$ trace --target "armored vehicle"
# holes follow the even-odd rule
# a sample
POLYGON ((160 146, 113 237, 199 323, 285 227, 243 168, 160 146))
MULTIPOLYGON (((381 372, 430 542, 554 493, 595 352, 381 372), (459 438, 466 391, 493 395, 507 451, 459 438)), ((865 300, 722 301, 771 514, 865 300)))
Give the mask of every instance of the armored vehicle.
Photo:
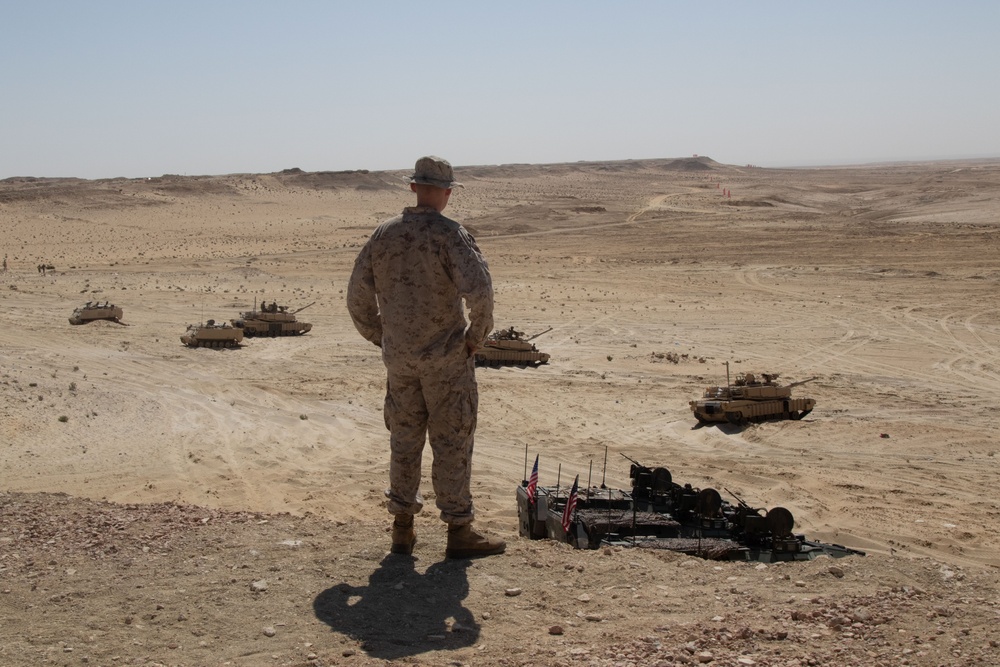
POLYGON ((539 351, 531 341, 552 330, 552 327, 528 338, 524 338, 524 333, 516 330, 512 326, 507 329, 498 330, 489 335, 483 345, 475 354, 475 365, 497 366, 526 365, 540 365, 548 362, 550 355, 539 351))
POLYGON ((282 336, 299 335, 309 332, 313 324, 297 321, 295 315, 299 312, 311 306, 314 302, 293 311, 289 312, 286 306, 279 306, 275 301, 269 304, 264 301, 258 310, 255 303, 253 310, 242 312, 240 318, 231 320, 232 326, 242 330, 247 337, 260 336, 282 336))
POLYGON ((75 309, 69 320, 71 324, 76 325, 83 324, 95 320, 107 320, 120 323, 120 319, 123 315, 123 309, 107 302, 88 302, 82 306, 75 309))
MULTIPOLYGON (((743 424, 771 419, 800 419, 813 410, 816 401, 811 398, 791 398, 791 389, 811 381, 816 377, 782 386, 777 383, 778 373, 762 373, 759 377, 752 373, 740 373, 733 384, 725 386, 709 386, 701 399, 689 402, 690 408, 700 423, 727 422, 734 424, 743 424)), ((727 363, 727 384, 728 380, 728 367, 727 363)))
POLYGON ((767 562, 812 560, 819 556, 840 557, 865 553, 842 545, 814 541, 793 532, 795 522, 792 513, 783 507, 755 508, 727 490, 737 502, 733 504, 723 499, 717 490, 676 483, 666 467, 646 467, 634 461, 630 470, 631 490, 609 488, 604 485, 579 488, 534 486, 526 479, 515 489, 519 520, 519 535, 531 539, 549 539, 565 542, 579 549, 599 549, 602 545, 667 550, 710 559, 767 562))
POLYGON ((231 326, 226 323, 218 324, 211 319, 204 324, 195 324, 189 325, 184 335, 181 336, 181 342, 188 347, 231 348, 239 347, 244 337, 244 330, 231 326))

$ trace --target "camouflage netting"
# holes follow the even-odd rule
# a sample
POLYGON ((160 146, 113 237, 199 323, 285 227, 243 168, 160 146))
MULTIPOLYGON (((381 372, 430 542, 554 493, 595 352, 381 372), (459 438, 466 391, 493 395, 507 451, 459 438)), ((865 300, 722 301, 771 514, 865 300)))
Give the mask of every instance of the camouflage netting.
POLYGON ((666 515, 652 512, 633 512, 629 510, 611 509, 577 509, 577 517, 590 533, 605 534, 615 532, 626 532, 631 534, 634 526, 639 533, 648 533, 650 528, 654 528, 663 530, 680 528, 680 524, 666 515))
POLYGON ((712 560, 727 560, 730 555, 741 551, 742 547, 737 543, 730 540, 715 538, 660 538, 652 540, 643 540, 636 543, 636 548, 663 549, 680 552, 712 560))

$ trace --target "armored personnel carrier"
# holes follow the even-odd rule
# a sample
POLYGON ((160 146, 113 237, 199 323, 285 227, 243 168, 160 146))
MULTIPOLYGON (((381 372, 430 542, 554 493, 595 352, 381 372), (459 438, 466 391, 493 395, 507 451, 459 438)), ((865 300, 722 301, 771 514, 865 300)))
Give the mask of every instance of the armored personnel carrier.
POLYGON ((525 479, 515 488, 520 536, 531 539, 550 539, 567 543, 578 549, 595 549, 606 546, 667 550, 714 560, 772 562, 812 560, 821 556, 837 558, 853 555, 865 555, 863 551, 840 545, 811 540, 793 532, 795 521, 791 512, 784 507, 755 508, 727 490, 738 501, 735 505, 723 499, 718 490, 677 483, 666 467, 646 467, 634 461, 630 470, 631 490, 592 486, 586 488, 534 485, 525 479))
POLYGON ((247 337, 260 336, 284 336, 299 335, 309 332, 313 324, 297 321, 295 315, 314 304, 314 302, 293 311, 288 311, 286 306, 279 306, 275 301, 269 304, 262 302, 259 311, 255 305, 253 310, 242 312, 240 318, 231 320, 232 326, 242 330, 247 337))
POLYGON ((507 329, 498 330, 489 335, 483 345, 475 354, 475 365, 496 366, 527 365, 540 365, 548 362, 550 355, 539 351, 531 341, 552 330, 552 327, 528 338, 524 338, 524 333, 516 330, 512 326, 507 329))
POLYGON ((69 319, 70 324, 77 325, 83 324, 95 320, 107 320, 120 323, 120 319, 123 315, 123 311, 121 307, 116 306, 107 302, 93 302, 89 301, 82 306, 75 309, 69 319))
POLYGON ((239 347, 244 337, 244 330, 231 326, 226 323, 218 324, 211 319, 204 324, 195 324, 189 325, 184 335, 180 338, 182 343, 189 347, 230 348, 239 347))
MULTIPOLYGON (((709 386, 701 399, 689 402, 690 408, 700 423, 712 423, 727 422, 739 425, 772 419, 800 419, 813 410, 816 401, 811 398, 791 398, 792 388, 813 381, 815 377, 782 386, 777 383, 778 373, 762 373, 759 377, 752 373, 740 373, 734 383, 723 386, 709 386)), ((728 380, 728 367, 727 363, 727 384, 728 380)))

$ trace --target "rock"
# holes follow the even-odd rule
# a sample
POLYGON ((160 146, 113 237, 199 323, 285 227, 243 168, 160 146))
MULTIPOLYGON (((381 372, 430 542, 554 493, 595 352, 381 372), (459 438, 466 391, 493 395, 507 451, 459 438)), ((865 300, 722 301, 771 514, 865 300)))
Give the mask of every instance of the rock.
POLYGON ((519 588, 509 588, 505 590, 505 595, 509 597, 515 597, 521 595, 523 589, 519 588))
POLYGON ((843 578, 845 573, 841 567, 837 566, 832 566, 828 568, 829 575, 830 574, 837 578, 843 578))
POLYGON ((266 580, 259 580, 252 582, 250 587, 253 592, 258 593, 263 592, 268 590, 268 585, 266 580))
POLYGON ((868 623, 871 619, 871 614, 867 610, 859 609, 854 611, 849 615, 850 619, 855 622, 862 623, 868 623))
POLYGON ((709 651, 703 651, 696 654, 696 657, 699 663, 705 664, 714 661, 714 655, 709 651))
POLYGON ((603 621, 603 617, 601 615, 593 613, 589 613, 584 616, 584 620, 591 622, 598 622, 603 621))
POLYGON ((277 634, 275 628, 271 626, 267 626, 262 629, 263 634, 268 637, 273 637, 277 634))
POLYGON ((577 597, 577 600, 581 602, 588 602, 592 599, 590 595, 588 594, 581 594, 581 595, 577 597))
POLYGON ((551 635, 562 635, 564 631, 562 627, 557 625, 552 625, 554 626, 549 627, 548 632, 551 635))

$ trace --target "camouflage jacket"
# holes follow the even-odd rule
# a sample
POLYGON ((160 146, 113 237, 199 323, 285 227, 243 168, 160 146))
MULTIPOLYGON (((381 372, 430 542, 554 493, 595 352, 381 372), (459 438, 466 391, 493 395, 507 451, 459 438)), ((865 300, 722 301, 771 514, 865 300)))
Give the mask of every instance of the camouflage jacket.
POLYGON ((467 361, 466 341, 478 347, 493 328, 493 288, 488 266, 474 239, 461 225, 429 207, 407 207, 402 215, 380 224, 357 257, 347 290, 347 306, 355 326, 364 338, 381 347, 384 365, 397 371, 418 373, 467 361), (466 321, 463 298, 469 310, 470 322, 466 321))

